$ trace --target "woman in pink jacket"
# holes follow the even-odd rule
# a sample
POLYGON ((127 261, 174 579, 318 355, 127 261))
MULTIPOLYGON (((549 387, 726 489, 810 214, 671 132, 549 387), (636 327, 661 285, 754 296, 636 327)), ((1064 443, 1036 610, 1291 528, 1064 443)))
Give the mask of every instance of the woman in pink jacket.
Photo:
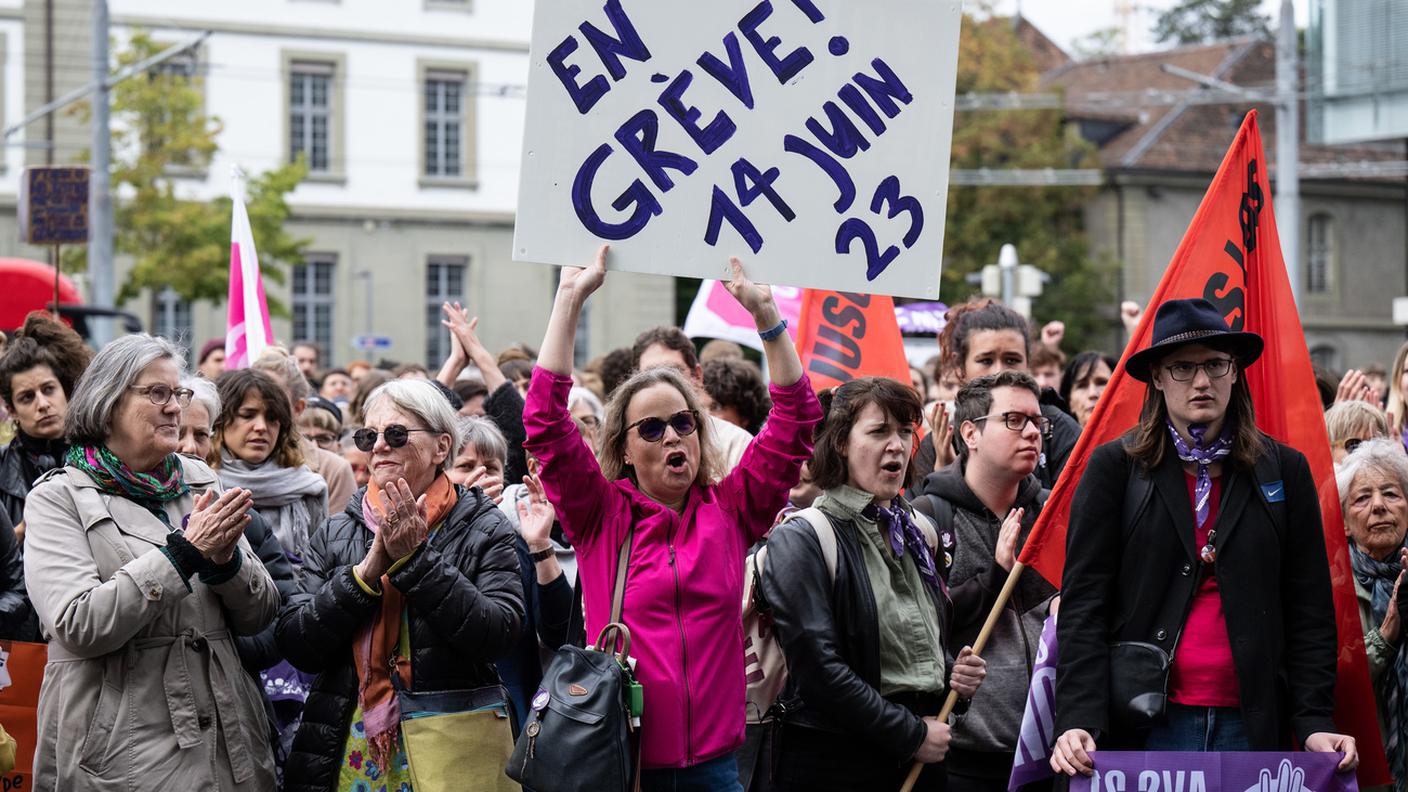
POLYGON ((620 546, 634 526, 623 609, 644 694, 642 725, 642 790, 740 790, 734 753, 744 741, 745 691, 740 605, 744 556, 749 547, 766 534, 811 452, 813 430, 822 413, 767 286, 753 285, 734 258, 729 291, 756 320, 771 373, 773 407, 766 424, 732 473, 721 479, 697 392, 679 373, 665 366, 638 372, 612 395, 596 456, 583 441, 567 409, 575 330, 584 302, 605 280, 606 245, 589 269, 564 268, 541 352, 527 395, 524 418, 528 450, 541 462, 541 482, 578 554, 589 636, 595 636, 607 621, 620 546))

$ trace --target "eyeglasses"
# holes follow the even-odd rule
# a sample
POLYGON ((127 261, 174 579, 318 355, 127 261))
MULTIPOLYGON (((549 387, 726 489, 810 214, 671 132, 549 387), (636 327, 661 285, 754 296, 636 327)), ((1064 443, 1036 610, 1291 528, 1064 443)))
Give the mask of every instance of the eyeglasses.
POLYGON ((673 428, 677 435, 684 437, 697 431, 698 415, 694 410, 683 410, 672 415, 667 418, 651 417, 645 418, 633 423, 626 427, 626 431, 637 429, 639 436, 647 442, 659 442, 664 438, 666 427, 673 428))
POLYGON ((976 423, 995 418, 1001 418, 1004 426, 1011 431, 1021 433, 1029 422, 1043 435, 1051 428, 1051 419, 1038 415, 1034 416, 1019 412, 1010 411, 997 415, 982 416, 971 420, 976 423))
POLYGON ((1359 438, 1351 438, 1343 442, 1343 446, 1347 454, 1351 454, 1366 440, 1359 438))
POLYGON ((148 397, 152 404, 159 406, 166 405, 174 395, 180 407, 184 408, 189 406, 194 394, 193 390, 186 388, 172 388, 163 384, 155 384, 146 386, 131 386, 130 389, 148 397))
MULTIPOLYGON (((305 432, 304 436, 325 450, 333 450, 336 445, 338 439, 336 435, 328 433, 319 433, 305 432)), ((376 441, 373 437, 373 443, 376 441)))
POLYGON ((1168 365, 1164 367, 1175 382, 1187 382, 1193 380, 1200 368, 1206 373, 1210 379, 1218 379, 1226 375, 1231 371, 1234 361, 1230 358, 1215 358, 1201 363, 1181 362, 1168 365))
POLYGON ((387 444, 390 448, 401 448, 409 442, 409 435, 413 432, 431 432, 435 430, 425 429, 411 429, 399 424, 393 424, 388 426, 381 432, 371 428, 363 428, 356 431, 353 435, 353 442, 360 451, 371 453, 379 435, 383 435, 387 444))

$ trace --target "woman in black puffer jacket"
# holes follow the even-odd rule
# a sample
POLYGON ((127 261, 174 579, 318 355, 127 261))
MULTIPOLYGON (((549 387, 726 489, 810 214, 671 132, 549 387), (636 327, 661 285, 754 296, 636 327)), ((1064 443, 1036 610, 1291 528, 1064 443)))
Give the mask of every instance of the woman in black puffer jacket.
MULTIPOLYGON (((493 502, 479 490, 456 487, 443 475, 459 444, 454 415, 442 395, 427 382, 403 380, 384 384, 367 403, 366 426, 355 435, 358 445, 371 453, 372 482, 313 536, 301 592, 286 605, 276 627, 279 647, 294 666, 317 675, 285 770, 285 792, 318 792, 351 787, 358 779, 393 790, 408 779, 403 746, 398 745, 395 710, 388 669, 393 667, 411 691, 461 690, 500 684, 492 663, 513 649, 524 619, 524 603, 512 528, 493 502)), ((502 765, 463 767, 466 774, 503 774, 502 765)))

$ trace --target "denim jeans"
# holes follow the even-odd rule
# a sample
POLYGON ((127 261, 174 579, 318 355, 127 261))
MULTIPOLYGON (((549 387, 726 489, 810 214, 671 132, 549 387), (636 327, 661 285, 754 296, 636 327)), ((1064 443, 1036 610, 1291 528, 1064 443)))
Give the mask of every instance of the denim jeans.
POLYGON ((1205 752, 1249 751, 1250 747, 1241 713, 1239 708, 1187 706, 1169 702, 1166 707, 1166 721, 1152 729, 1144 749, 1151 751, 1180 751, 1205 752))
POLYGON ((672 769, 648 769, 641 772, 641 792, 742 792, 737 757, 733 752, 691 767, 672 769))

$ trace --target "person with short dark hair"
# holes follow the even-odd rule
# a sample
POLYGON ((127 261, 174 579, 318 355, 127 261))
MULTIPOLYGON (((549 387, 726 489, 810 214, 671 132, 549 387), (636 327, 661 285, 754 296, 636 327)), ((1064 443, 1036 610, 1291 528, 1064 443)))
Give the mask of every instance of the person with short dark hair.
POLYGON ((1059 392, 1061 399, 1071 408, 1071 413, 1083 428, 1088 422, 1098 401, 1108 384, 1118 363, 1116 359, 1097 351, 1086 351, 1078 354, 1070 362, 1061 378, 1059 392))
POLYGON ((631 376, 635 367, 633 351, 631 347, 623 347, 612 350, 604 356, 599 372, 602 380, 603 396, 603 401, 610 399, 615 390, 631 376))
POLYGON ((913 761, 926 763, 917 788, 943 790, 952 729, 935 718, 948 687, 971 699, 983 680, 985 664, 965 646, 951 662, 948 651, 963 645, 955 639, 952 620, 956 611, 938 571, 933 531, 903 498, 913 433, 921 412, 919 396, 907 385, 888 378, 868 377, 848 381, 833 390, 831 405, 817 435, 809 470, 822 493, 813 504, 830 523, 836 549, 834 575, 821 549, 816 527, 797 515, 784 520, 769 536, 761 586, 788 669, 788 680, 779 700, 786 709, 776 738, 773 783, 780 790, 892 789, 898 787, 913 761))
POLYGON ((1336 732, 1333 716, 1336 674, 1337 630, 1317 488, 1304 455, 1259 431, 1245 371, 1262 355, 1263 341, 1257 334, 1229 329, 1220 310, 1204 299, 1177 299, 1160 304, 1154 319, 1151 345, 1125 359, 1125 372, 1148 386, 1138 424, 1125 435, 1093 450, 1071 505, 1059 622, 1053 769, 1069 775, 1093 773, 1090 752, 1096 749, 1167 751, 1288 751, 1294 739, 1308 751, 1343 752, 1340 770, 1356 767, 1359 755, 1353 738, 1336 732))
POLYGON ((742 428, 752 435, 756 435, 761 428, 771 407, 771 402, 761 372, 756 365, 741 358, 719 358, 702 364, 701 369, 703 388, 710 401, 709 408, 711 415, 742 428))
POLYGON ((335 368, 327 371, 319 384, 319 395, 344 409, 350 401, 355 392, 356 386, 355 382, 347 370, 340 368, 335 368))
POLYGON ((209 380, 214 380, 225 371, 226 354, 225 349, 226 344, 224 338, 210 339, 201 347, 197 362, 197 373, 209 380))
POLYGON ((459 397, 462 405, 459 411, 461 415, 466 417, 485 416, 484 402, 489 393, 488 387, 483 380, 476 377, 469 376, 456 380, 452 388, 459 397))
MULTIPOLYGON (((935 518, 944 549, 939 568, 954 591, 975 587, 986 595, 968 598, 969 611, 955 610, 955 614, 966 626, 955 631, 955 642, 972 642, 1037 518, 1047 493, 1035 473, 1048 420, 1042 413, 1037 382, 1024 371, 1008 369, 969 380, 960 388, 955 401, 953 421, 958 441, 958 459, 927 477, 914 501, 916 508, 935 518)), ((968 713, 955 726, 952 752, 948 760, 949 788, 957 791, 1005 789, 1014 762, 1030 680, 1042 629, 1057 590, 1038 575, 1023 576, 1000 614, 983 654, 988 663, 988 676, 968 713)))
POLYGON ((317 343, 309 340, 297 340, 292 345, 289 351, 291 356, 296 360, 299 370, 310 383, 315 382, 318 378, 322 354, 321 346, 317 343))
POLYGON ((1058 349, 1054 349, 1044 344, 1033 346, 1028 368, 1040 389, 1044 390, 1048 388, 1059 392, 1062 388, 1064 382, 1062 369, 1066 362, 1066 356, 1058 349))

